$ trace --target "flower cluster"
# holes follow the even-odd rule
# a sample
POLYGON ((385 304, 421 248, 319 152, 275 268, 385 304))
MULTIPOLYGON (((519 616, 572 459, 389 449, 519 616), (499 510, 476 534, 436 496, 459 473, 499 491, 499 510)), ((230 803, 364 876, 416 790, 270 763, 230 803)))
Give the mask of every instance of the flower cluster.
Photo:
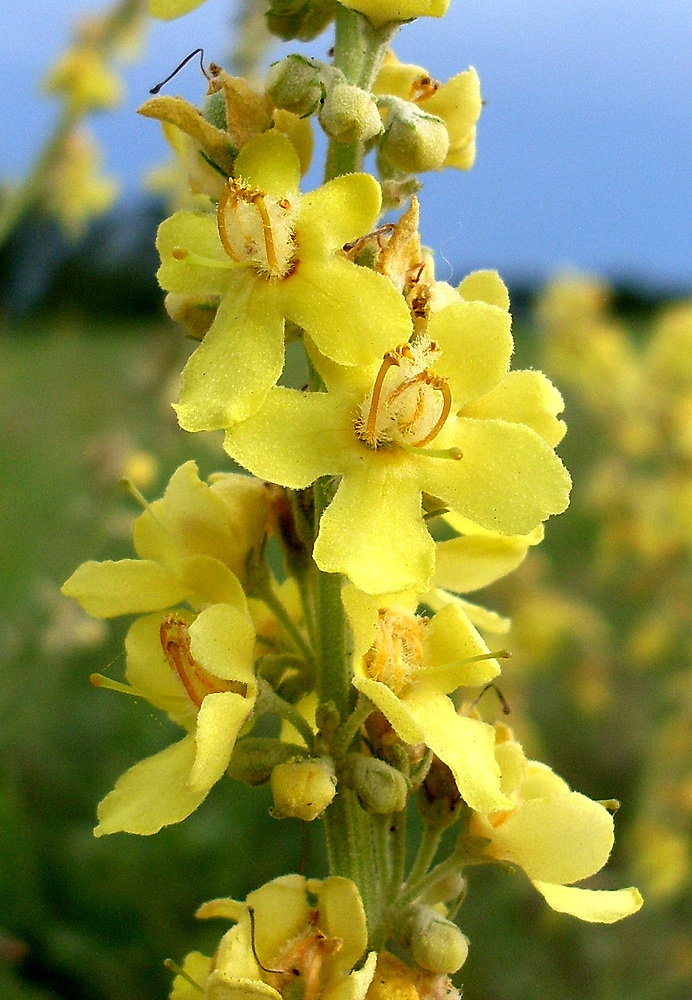
MULTIPOLYGON (((203 482, 191 462, 177 469, 162 499, 146 506, 133 528, 137 559, 84 564, 62 588, 94 616, 140 615, 128 631, 125 683, 97 676, 94 683, 146 699, 186 731, 178 743, 129 769, 100 805, 98 832, 152 833, 191 814, 223 774, 251 785, 270 783, 276 818, 324 819, 332 876, 320 884, 293 874, 270 882, 241 903, 221 899, 199 912, 236 921, 211 960, 193 953, 179 972, 172 996, 293 995, 297 975, 308 999, 360 1000, 385 979, 407 976, 420 997, 452 990, 446 978, 464 963, 469 944, 454 922, 464 865, 502 861, 523 869, 553 908, 593 921, 610 922, 637 910, 641 901, 634 888, 611 893, 571 886, 605 865, 612 845, 612 818, 605 807, 571 790, 545 766, 528 760, 508 729, 482 720, 474 695, 495 684, 505 652, 490 650, 490 637, 506 633, 508 621, 462 597, 513 571, 543 536, 543 522, 567 506, 571 479, 554 450, 564 434, 561 395, 542 373, 511 368, 513 349, 508 291, 495 271, 474 271, 455 287, 435 278, 432 254, 421 246, 415 195, 397 222, 381 224, 384 189, 388 205, 413 193, 420 170, 472 167, 481 99, 476 71, 468 70, 441 86, 421 67, 401 65, 387 49, 397 23, 425 13, 441 17, 447 5, 361 0, 334 9, 310 2, 289 12, 273 4, 269 21, 302 38, 331 15, 358 34, 362 63, 356 79, 338 54, 332 67, 296 55, 273 69, 265 95, 212 65, 202 113, 180 99, 156 97, 140 110, 161 121, 188 174, 195 201, 162 223, 157 242, 169 312, 182 320, 197 341, 182 375, 176 415, 186 431, 224 430, 224 451, 246 474, 220 473, 203 482), (310 192, 299 188, 306 157, 305 119, 314 114, 330 139, 326 182, 310 192), (405 821, 411 802, 417 801, 425 834, 413 867, 405 873, 405 821), (452 852, 433 867, 443 832, 455 825, 452 852), (365 150, 376 147, 379 179, 360 170, 365 150), (410 972, 400 972, 388 946, 411 958, 410 972), (286 362, 288 348, 302 357, 300 375, 286 362)), ((197 4, 156 0, 157 14, 177 17, 197 4)))

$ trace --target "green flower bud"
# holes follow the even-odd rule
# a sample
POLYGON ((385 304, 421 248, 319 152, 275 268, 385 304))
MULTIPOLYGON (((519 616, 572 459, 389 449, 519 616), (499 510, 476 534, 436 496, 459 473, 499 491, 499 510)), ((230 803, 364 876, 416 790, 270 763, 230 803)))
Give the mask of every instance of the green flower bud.
POLYGON ((286 110, 301 117, 307 117, 317 109, 325 91, 321 76, 321 65, 313 60, 295 54, 271 65, 266 78, 265 91, 275 107, 286 110))
POLYGON ((436 974, 450 974, 456 972, 464 963, 468 955, 469 943, 467 938, 454 923, 446 918, 435 908, 428 906, 418 906, 409 911, 405 919, 405 934, 413 959, 421 968, 436 974))
POLYGON ((330 90, 318 115, 320 123, 328 136, 340 142, 349 143, 360 141, 367 142, 383 130, 382 121, 374 98, 367 92, 357 87, 344 83, 336 85, 330 90))
POLYGON ((249 737, 236 743, 227 773, 233 778, 249 785, 258 785, 267 781, 276 767, 289 761, 294 761, 302 752, 308 754, 300 746, 269 738, 249 737))
POLYGON ((269 8, 265 15, 268 27, 271 32, 286 40, 296 38, 305 41, 311 40, 319 35, 333 18, 336 6, 335 0, 270 0, 269 8))
POLYGON ((348 755, 343 776, 344 783, 355 790, 363 807, 374 813, 383 814, 401 811, 405 808, 408 791, 408 786, 405 778, 398 770, 381 760, 356 753, 348 755))
POLYGON ((417 173, 441 169, 448 151, 450 142, 446 125, 442 119, 424 112, 415 105, 408 102, 390 100, 391 112, 380 146, 380 151, 397 169, 407 173, 417 173))
POLYGON ((336 792, 336 781, 333 765, 329 758, 312 759, 281 763, 273 769, 270 780, 274 800, 275 816, 283 818, 292 817, 308 821, 316 819, 331 802, 336 792))

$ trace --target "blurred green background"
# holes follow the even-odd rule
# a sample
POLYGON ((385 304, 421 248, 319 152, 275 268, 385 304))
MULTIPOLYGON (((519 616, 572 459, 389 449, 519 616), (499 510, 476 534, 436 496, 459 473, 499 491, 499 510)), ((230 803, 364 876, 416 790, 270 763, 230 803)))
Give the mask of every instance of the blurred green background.
MULTIPOLYGON (((228 466, 217 436, 188 435, 177 429, 169 403, 188 348, 180 332, 159 313, 150 277, 140 297, 127 291, 132 274, 104 277, 89 272, 90 249, 59 269, 42 299, 3 321, 0 402, 2 414, 2 546, 0 739, 0 997, 53 1000, 163 1000, 171 983, 162 959, 213 948, 221 926, 195 922, 194 910, 205 900, 221 895, 240 897, 278 873, 296 870, 319 876, 325 870, 319 833, 296 822, 270 820, 268 794, 227 781, 189 820, 152 838, 92 836, 96 804, 128 766, 170 742, 169 724, 149 707, 88 685, 91 671, 122 675, 124 622, 105 624, 90 620, 58 593, 60 584, 84 558, 117 558, 130 554, 130 525, 138 507, 118 483, 124 473, 138 479, 147 497, 156 498, 176 465, 193 456, 203 475, 228 466), (109 301, 111 321, 97 320, 109 301)), ((459 922, 473 944, 462 977, 464 996, 477 1000, 682 1000, 689 995, 692 955, 689 889, 690 745, 689 625, 684 610, 689 589, 689 538, 655 558, 642 553, 627 535, 613 548, 623 504, 594 501, 593 482, 600 465, 622 462, 621 483, 638 493, 636 475, 660 476, 647 457, 631 456, 611 429, 624 419, 609 405, 599 410, 578 379, 570 384, 555 319, 543 311, 542 334, 525 291, 515 292, 517 364, 552 365, 566 396, 570 431, 560 451, 577 484, 571 509, 548 526, 546 542, 515 575, 478 599, 517 618, 501 688, 513 707, 512 722, 531 755, 547 761, 575 788, 595 798, 621 798, 615 855, 593 887, 640 884, 647 901, 641 913, 612 927, 590 926, 550 911, 522 875, 498 869, 473 871, 459 922), (668 623, 664 639, 646 636, 634 642, 650 620, 668 623)), ((636 353, 646 344, 661 307, 630 290, 619 294, 601 316, 636 353)), ((6 302, 17 292, 16 246, 5 262, 6 302)), ((571 306, 568 311, 583 334, 585 327, 571 306)))

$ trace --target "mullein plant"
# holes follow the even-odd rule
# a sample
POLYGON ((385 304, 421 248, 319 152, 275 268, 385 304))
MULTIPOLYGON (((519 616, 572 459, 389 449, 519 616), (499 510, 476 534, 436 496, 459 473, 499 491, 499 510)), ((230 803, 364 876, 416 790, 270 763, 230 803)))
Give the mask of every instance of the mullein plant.
MULTIPOLYGON (((97 618, 137 615, 127 635, 125 679, 94 677, 94 684, 145 699, 180 726, 181 739, 126 772, 99 806, 97 836, 122 831, 146 836, 188 817, 222 778, 272 787, 275 816, 322 822, 330 870, 321 879, 282 872, 241 901, 221 899, 202 904, 198 916, 223 918, 230 925, 211 958, 193 951, 174 969, 173 998, 293 997, 298 986, 308 1000, 457 996, 449 977, 463 966, 470 944, 456 923, 468 866, 497 863, 523 870, 553 909, 593 922, 616 922, 642 905, 638 890, 574 886, 603 868, 613 846, 613 801, 596 802, 571 789, 547 765, 528 759, 508 725, 483 721, 477 694, 495 683, 505 651, 491 650, 509 623, 465 596, 512 571, 541 539, 543 521, 566 508, 571 480, 554 450, 564 432, 561 395, 540 372, 511 370, 512 342, 508 292, 496 272, 474 272, 456 288, 435 278, 432 253, 420 245, 416 196, 421 171, 472 167, 481 101, 478 77, 472 68, 440 85, 423 67, 399 64, 389 46, 404 21, 445 14, 445 1, 387 0, 274 2, 267 13, 268 27, 282 38, 310 39, 335 22, 332 64, 292 54, 270 68, 263 93, 211 63, 202 110, 178 98, 156 95, 140 111, 160 122, 188 177, 193 201, 160 225, 160 280, 169 313, 184 324, 196 343, 182 375, 176 413, 186 431, 223 430, 226 454, 248 474, 223 470, 204 481, 191 461, 176 470, 161 499, 147 504, 133 526, 136 558, 81 565, 62 588, 97 618), (324 184, 300 190, 311 147, 311 118, 328 136, 324 184), (292 386, 284 363, 286 347, 302 354, 306 383, 292 386), (409 857, 406 817, 418 810, 419 844, 409 857), (362 171, 364 156, 373 150, 377 176, 362 171), (398 208, 396 222, 381 223, 385 208, 398 208)), ((189 0, 151 0, 155 16, 174 18, 199 5, 189 0)))

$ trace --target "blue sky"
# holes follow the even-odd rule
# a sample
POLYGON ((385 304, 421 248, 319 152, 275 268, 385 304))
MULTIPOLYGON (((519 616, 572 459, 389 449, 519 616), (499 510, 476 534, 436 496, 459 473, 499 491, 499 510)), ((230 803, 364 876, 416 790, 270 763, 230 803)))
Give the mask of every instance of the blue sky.
MULTIPOLYGON (((400 59, 421 64, 441 80, 473 64, 479 72, 486 104, 479 128, 477 165, 468 175, 451 171, 425 176, 422 229, 424 240, 437 251, 440 277, 447 277, 445 259, 458 270, 495 266, 510 279, 541 278, 569 266, 654 286, 689 291, 692 286, 692 69, 692 4, 687 0, 561 0, 452 0, 450 11, 443 20, 423 19, 401 29, 395 47, 400 59)), ((80 12, 105 6, 101 0, 52 0, 39 6, 22 0, 3 0, 0 10, 4 139, 0 156, 0 177, 16 176, 29 164, 50 124, 53 103, 36 95, 41 72, 67 41, 70 23, 80 12)), ((150 88, 193 48, 203 45, 209 58, 222 63, 232 2, 209 0, 198 10, 177 21, 155 25, 139 63, 126 68, 127 102, 116 114, 99 116, 93 126, 108 151, 107 168, 119 176, 126 191, 133 194, 145 169, 164 158, 164 146, 156 126, 133 114, 150 88)), ((203 82, 191 64, 169 89, 197 102, 203 82)), ((323 59, 331 40, 326 35, 302 48, 323 59)))

